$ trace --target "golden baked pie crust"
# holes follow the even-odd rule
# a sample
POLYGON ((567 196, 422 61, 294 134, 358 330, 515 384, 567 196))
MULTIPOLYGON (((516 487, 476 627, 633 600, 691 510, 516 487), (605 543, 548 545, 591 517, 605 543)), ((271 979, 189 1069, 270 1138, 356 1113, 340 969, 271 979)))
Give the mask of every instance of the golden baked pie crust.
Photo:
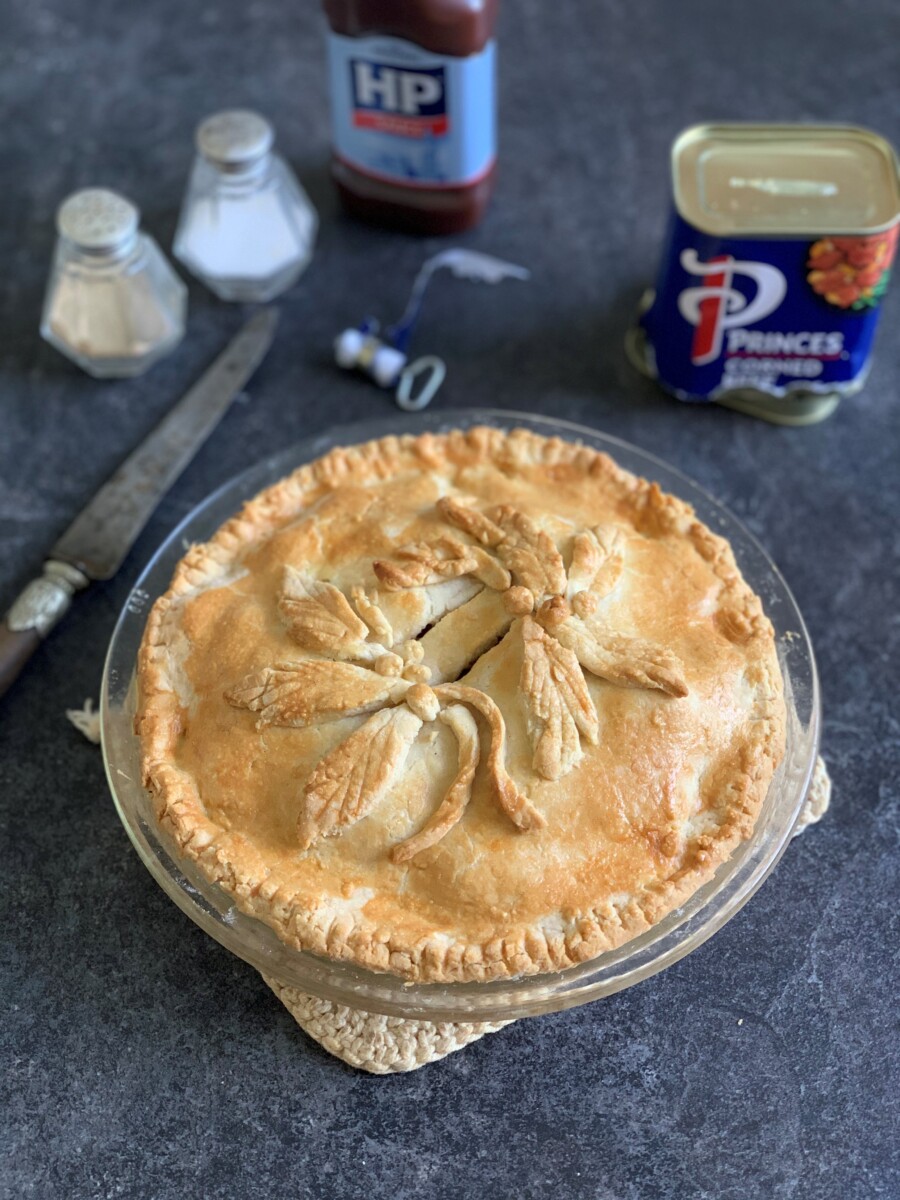
POLYGON ((757 598, 740 576, 729 545, 697 520, 691 508, 588 448, 522 431, 475 430, 386 439, 330 452, 255 497, 205 545, 191 547, 150 614, 139 657, 141 766, 163 828, 243 910, 264 920, 290 945, 419 981, 485 980, 565 968, 620 945, 684 902, 749 835, 783 750, 785 714, 773 632, 757 598))

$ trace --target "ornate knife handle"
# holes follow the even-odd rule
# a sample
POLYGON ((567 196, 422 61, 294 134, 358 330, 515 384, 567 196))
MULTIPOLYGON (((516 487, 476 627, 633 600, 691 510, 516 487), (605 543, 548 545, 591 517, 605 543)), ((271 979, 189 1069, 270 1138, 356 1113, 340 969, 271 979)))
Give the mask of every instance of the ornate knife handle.
POLYGON ((75 592, 87 586, 89 579, 78 569, 66 563, 50 560, 44 564, 42 577, 29 583, 13 604, 0 626, 0 696, 8 689, 42 640, 68 610, 75 592))

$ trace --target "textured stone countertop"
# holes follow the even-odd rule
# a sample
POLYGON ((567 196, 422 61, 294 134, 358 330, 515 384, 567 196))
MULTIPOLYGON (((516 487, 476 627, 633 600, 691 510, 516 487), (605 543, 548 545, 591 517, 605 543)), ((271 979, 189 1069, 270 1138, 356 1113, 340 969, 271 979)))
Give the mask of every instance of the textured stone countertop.
POLYGON ((332 335, 367 312, 397 310, 417 264, 439 245, 366 229, 339 216, 328 178, 325 75, 319 15, 314 3, 6 0, 0 56, 3 174, 0 196, 0 597, 10 601, 59 531, 239 325, 243 315, 192 284, 189 336, 174 355, 138 382, 94 382, 38 340, 37 327, 56 204, 74 186, 112 184, 141 203, 147 228, 169 247, 196 120, 221 106, 252 105, 267 113, 322 216, 321 240, 309 274, 284 298, 280 336, 262 370, 159 509, 116 579, 85 594, 0 706, 0 910, 4 929, 0 1197, 308 1197, 656 1200, 869 1200, 900 1195, 897 1152, 898 626, 900 294, 887 299, 876 363, 866 390, 823 425, 783 430, 716 408, 679 407, 630 370, 621 347, 635 301, 656 267, 666 210, 668 145, 682 126, 708 118, 835 120, 865 124, 900 142, 900 15, 892 0, 829 5, 772 0, 740 5, 515 0, 501 23, 502 175, 487 223, 461 242, 531 266, 533 282, 490 291, 453 281, 434 288, 418 342, 445 355, 451 370, 438 405, 515 407, 584 421, 674 462, 734 510, 769 549, 796 594, 817 650, 824 700, 824 748, 836 789, 828 819, 794 843, 755 899, 699 951, 646 983, 583 1009, 518 1023, 421 1072, 381 1080, 351 1071, 309 1041, 253 970, 220 948, 168 901, 134 854, 108 796, 99 752, 68 725, 63 710, 97 694, 103 655, 119 609, 142 564, 175 523, 222 481, 278 448, 337 422, 395 411, 372 386, 340 375, 328 361, 332 335))

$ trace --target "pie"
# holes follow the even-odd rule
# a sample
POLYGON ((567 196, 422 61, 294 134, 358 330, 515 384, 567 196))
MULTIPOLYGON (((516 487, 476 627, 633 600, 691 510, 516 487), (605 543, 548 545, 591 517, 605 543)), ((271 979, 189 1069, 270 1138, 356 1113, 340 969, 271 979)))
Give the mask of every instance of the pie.
POLYGON ((724 540, 698 521, 690 507, 592 449, 527 431, 484 428, 387 439, 335 450, 259 494, 205 544, 190 548, 149 618, 139 657, 139 730, 143 775, 162 827, 203 872, 294 947, 418 981, 480 981, 563 969, 623 944, 684 902, 751 833, 784 748, 785 708, 773 629, 724 540))

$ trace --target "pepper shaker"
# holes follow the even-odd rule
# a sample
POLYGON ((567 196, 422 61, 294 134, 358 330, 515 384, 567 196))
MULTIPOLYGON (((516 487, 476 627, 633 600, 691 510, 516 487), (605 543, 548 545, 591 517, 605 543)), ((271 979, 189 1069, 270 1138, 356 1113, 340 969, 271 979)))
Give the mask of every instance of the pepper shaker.
POLYGON ((91 375, 98 377, 127 377, 140 374, 175 347, 184 335, 187 291, 153 239, 139 229, 139 211, 128 199, 112 191, 100 188, 77 191, 64 200, 57 213, 58 242, 43 309, 40 332, 49 343, 91 375))
POLYGON ((172 252, 192 273, 224 301, 268 301, 291 286, 309 263, 319 222, 314 208, 287 163, 273 152, 274 135, 271 124, 255 112, 241 110, 220 112, 202 121, 196 132, 197 154, 182 207, 172 252))

